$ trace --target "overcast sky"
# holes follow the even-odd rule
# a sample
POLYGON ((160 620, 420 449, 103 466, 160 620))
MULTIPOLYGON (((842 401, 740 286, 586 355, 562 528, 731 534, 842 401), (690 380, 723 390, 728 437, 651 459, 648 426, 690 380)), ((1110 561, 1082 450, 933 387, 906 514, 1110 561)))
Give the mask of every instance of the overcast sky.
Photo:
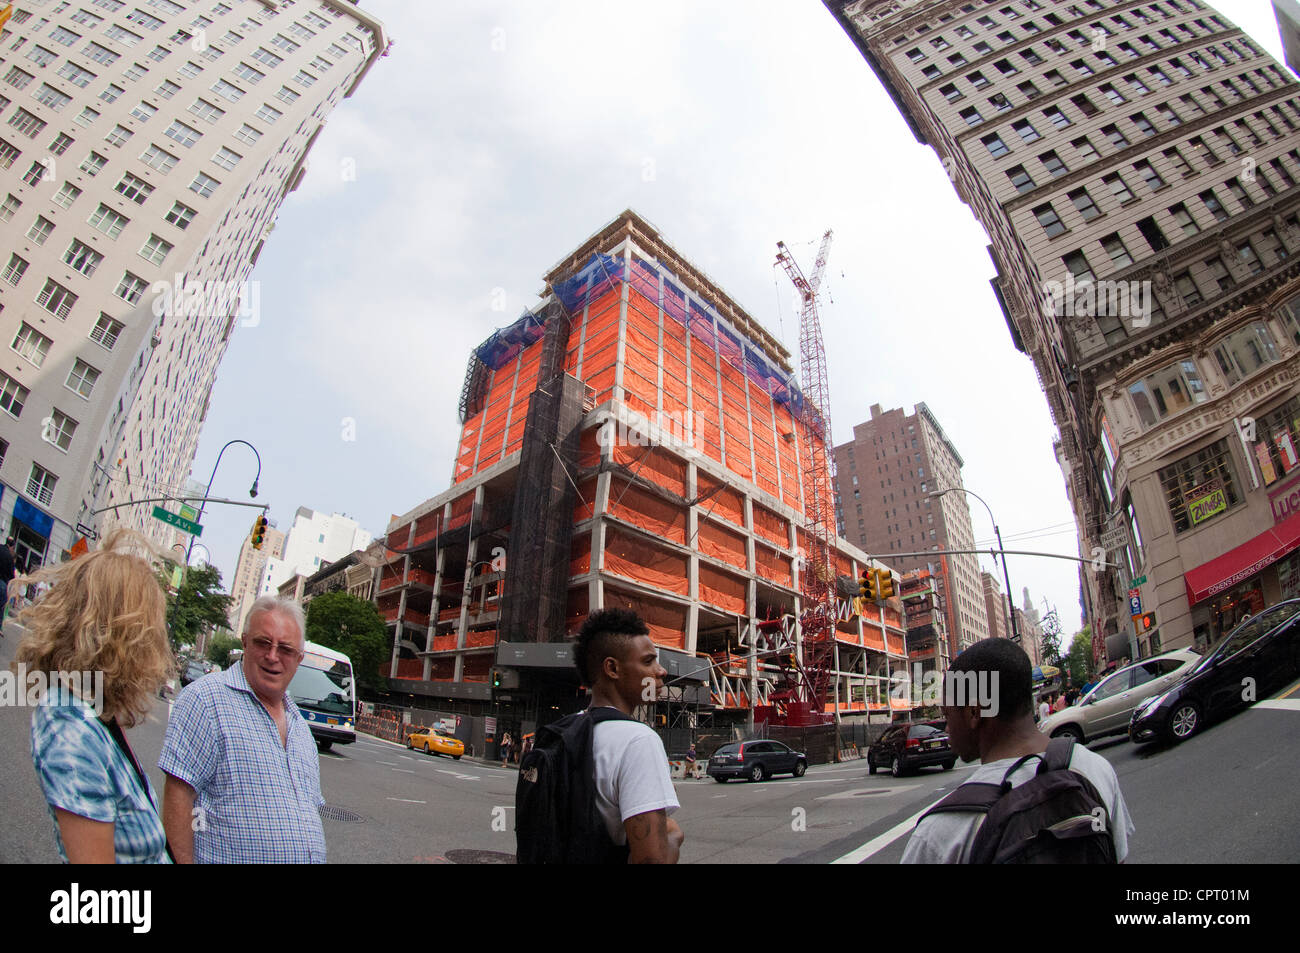
MULTIPOLYGON (((284 531, 298 506, 349 514, 378 537, 392 514, 401 514, 448 487, 459 428, 456 405, 471 348, 537 302, 544 272, 627 207, 637 211, 797 355, 797 312, 789 282, 773 268, 777 241, 784 240, 809 273, 821 233, 834 228, 821 312, 828 355, 835 443, 846 442, 875 402, 887 409, 926 401, 965 460, 964 484, 990 503, 1008 548, 1078 554, 1072 517, 1052 448, 1054 427, 1029 359, 1015 350, 988 283, 993 273, 983 229, 953 191, 933 150, 918 144, 850 40, 820 2, 487 3, 363 0, 362 7, 383 20, 395 45, 333 114, 314 147, 304 184, 288 199, 252 277, 261 283, 261 321, 236 331, 221 367, 192 475, 205 484, 222 444, 239 437, 257 446, 264 464, 259 497, 284 531)), ((1076 563, 1047 558, 1010 557, 1010 577, 1017 605, 1027 585, 1037 608, 1057 606, 1067 635, 1081 627, 1076 563)), ((215 506, 205 514, 202 538, 228 585, 251 520, 247 510, 215 506)), ((1216 7, 1279 60, 1282 52, 1270 5, 1262 0, 1220 0, 1216 7)), ((250 452, 236 445, 225 454, 211 495, 243 497, 256 469, 250 452)), ((994 536, 987 512, 972 500, 974 537, 983 546, 994 536)))

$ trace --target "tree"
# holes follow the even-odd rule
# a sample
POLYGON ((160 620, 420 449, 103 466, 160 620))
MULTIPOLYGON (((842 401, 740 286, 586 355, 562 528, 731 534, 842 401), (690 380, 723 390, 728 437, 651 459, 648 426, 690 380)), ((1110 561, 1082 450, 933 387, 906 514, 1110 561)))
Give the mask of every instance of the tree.
POLYGON ((232 597, 221 591, 221 574, 219 569, 208 564, 189 567, 177 591, 169 597, 168 618, 171 638, 174 648, 195 642, 199 633, 206 627, 227 626, 232 597))
POLYGON ((344 592, 329 592, 316 597, 307 606, 307 640, 344 653, 350 658, 359 689, 372 693, 385 692, 387 687, 379 670, 390 654, 385 625, 374 604, 344 592))
POLYGON ((235 636, 223 634, 217 634, 211 639, 208 650, 208 658, 224 670, 229 664, 229 655, 232 650, 241 647, 241 640, 235 636))
POLYGON ((1060 651, 1060 642, 1061 628, 1058 615, 1055 609, 1051 609, 1041 620, 1042 642, 1042 658, 1044 663, 1059 667, 1062 663, 1060 651))
POLYGON ((1092 661, 1093 657, 1091 628, 1090 623, 1073 636, 1065 663, 1070 673, 1070 679, 1073 684, 1081 686, 1089 683, 1092 679, 1092 661))

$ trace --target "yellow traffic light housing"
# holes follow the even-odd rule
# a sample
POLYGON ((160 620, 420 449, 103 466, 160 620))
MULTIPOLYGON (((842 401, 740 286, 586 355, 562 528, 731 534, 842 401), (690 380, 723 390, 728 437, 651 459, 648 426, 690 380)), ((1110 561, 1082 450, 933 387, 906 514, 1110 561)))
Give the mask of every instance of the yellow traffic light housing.
POLYGON ((879 592, 880 583, 879 574, 880 571, 876 569, 868 569, 864 575, 863 580, 865 583, 864 597, 871 602, 878 602, 880 597, 879 592))
POLYGON ((877 570, 878 576, 877 589, 880 599, 884 600, 895 597, 897 590, 894 575, 892 571, 882 570, 877 570))
POLYGON ((264 542, 267 523, 265 516, 261 515, 256 519, 251 535, 251 544, 253 549, 260 550, 264 542))

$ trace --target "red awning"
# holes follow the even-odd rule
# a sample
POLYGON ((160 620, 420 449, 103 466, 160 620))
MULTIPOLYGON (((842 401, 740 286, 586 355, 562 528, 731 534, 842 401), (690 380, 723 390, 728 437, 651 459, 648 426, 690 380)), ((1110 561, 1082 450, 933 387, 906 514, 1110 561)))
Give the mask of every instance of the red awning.
POLYGON ((1269 530, 1184 574, 1189 604, 1193 605, 1228 589, 1249 578, 1296 549, 1300 547, 1300 513, 1276 525, 1269 530))

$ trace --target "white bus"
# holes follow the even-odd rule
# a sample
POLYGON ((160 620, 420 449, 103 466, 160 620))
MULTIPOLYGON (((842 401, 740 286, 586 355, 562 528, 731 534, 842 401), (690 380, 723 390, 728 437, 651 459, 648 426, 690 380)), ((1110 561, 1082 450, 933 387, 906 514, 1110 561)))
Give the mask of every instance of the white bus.
POLYGON ((327 751, 334 743, 347 744, 356 741, 355 722, 356 694, 350 658, 337 651, 311 642, 305 642, 305 655, 288 688, 288 692, 306 720, 321 751, 327 751))

